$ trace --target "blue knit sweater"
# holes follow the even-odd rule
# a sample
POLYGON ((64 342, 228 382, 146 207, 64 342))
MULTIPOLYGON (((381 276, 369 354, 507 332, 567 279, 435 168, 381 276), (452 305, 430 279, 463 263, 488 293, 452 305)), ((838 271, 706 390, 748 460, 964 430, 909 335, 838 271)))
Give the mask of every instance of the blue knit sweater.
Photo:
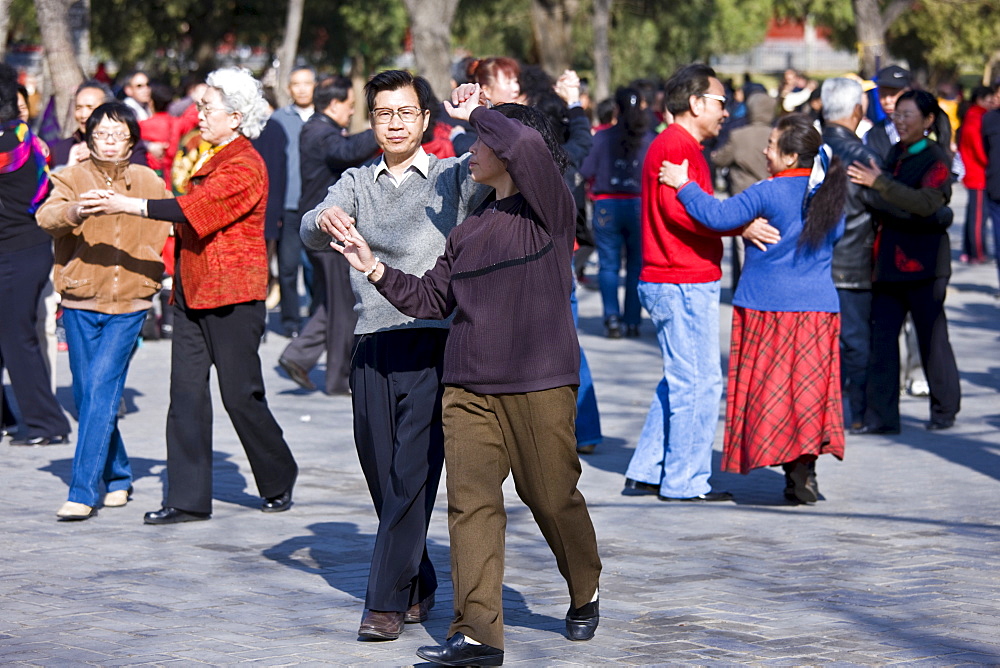
POLYGON ((747 243, 745 264, 732 305, 761 311, 822 312, 839 312, 839 300, 832 280, 831 265, 833 247, 843 234, 844 222, 842 218, 817 250, 798 244, 803 227, 802 204, 808 182, 808 176, 798 174, 800 170, 791 170, 791 175, 780 175, 755 184, 735 197, 720 201, 702 191, 696 183, 690 182, 679 190, 678 198, 693 217, 711 229, 722 231, 739 227, 761 216, 779 230, 782 239, 762 252, 752 244, 747 243))

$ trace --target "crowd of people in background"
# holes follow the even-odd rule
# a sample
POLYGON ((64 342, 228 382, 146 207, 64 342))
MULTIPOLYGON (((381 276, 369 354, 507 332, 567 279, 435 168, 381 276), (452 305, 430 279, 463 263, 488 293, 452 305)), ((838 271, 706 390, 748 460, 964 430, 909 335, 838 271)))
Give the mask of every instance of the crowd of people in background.
POLYGON ((208 372, 215 366, 224 404, 251 464, 265 513, 289 510, 299 467, 268 404, 258 350, 274 310, 276 332, 288 338, 278 366, 302 390, 352 396, 355 443, 379 522, 359 638, 390 641, 429 616, 438 582, 426 548, 427 527, 446 459, 456 616, 445 645, 420 649, 421 657, 447 665, 502 664, 503 481, 511 472, 555 556, 572 595, 565 628, 571 640, 589 640, 598 626, 600 560, 586 504, 577 487, 580 459, 602 444, 598 395, 576 332, 576 288, 599 289, 604 335, 610 340, 655 335, 664 367, 623 481, 622 494, 691 503, 731 501, 734 496, 709 484, 720 398, 727 397, 722 469, 745 474, 758 467, 782 466, 789 503, 821 501, 815 464, 822 453, 843 459, 846 434, 900 434, 899 392, 929 396, 928 431, 953 428, 961 405, 958 365, 949 341, 945 304, 952 263, 948 227, 963 219, 961 263, 1000 262, 1000 98, 996 84, 924 90, 909 70, 890 64, 869 80, 850 74, 818 80, 788 69, 772 91, 748 74, 739 86, 702 64, 687 65, 662 82, 638 78, 598 101, 573 70, 555 76, 505 56, 456 61, 450 93, 438 100, 426 80, 395 69, 375 75, 363 89, 369 129, 350 134, 358 94, 351 79, 302 66, 290 72, 286 107, 245 69, 225 68, 171 85, 146 70, 123 73, 114 88, 103 70, 74 91, 72 128, 45 138, 17 72, 0 65, 0 375, 6 367, 18 411, 1 394, 0 425, 12 445, 59 445, 74 441, 70 423, 55 397, 54 351, 68 349, 78 421, 72 480, 58 519, 80 521, 130 501, 132 474, 118 423, 130 360, 140 338, 173 340, 166 442, 168 478, 161 508, 144 516, 151 525, 209 520, 212 512, 212 422, 208 372), (727 389, 723 392, 719 323, 725 237, 732 242, 733 318, 727 389), (969 192, 965 216, 948 206, 957 181, 969 192), (325 378, 318 388, 311 373, 325 355, 325 378))

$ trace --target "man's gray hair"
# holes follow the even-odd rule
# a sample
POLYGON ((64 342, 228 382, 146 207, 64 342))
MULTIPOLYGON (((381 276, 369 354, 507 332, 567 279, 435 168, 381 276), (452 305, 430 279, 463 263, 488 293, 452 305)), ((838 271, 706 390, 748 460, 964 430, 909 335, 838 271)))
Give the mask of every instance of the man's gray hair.
POLYGON ((826 79, 822 84, 821 93, 823 115, 826 120, 833 121, 841 120, 850 117, 853 113, 856 105, 863 105, 863 98, 864 92, 860 83, 852 79, 844 77, 826 79))
POLYGON ((235 67, 228 67, 213 71, 206 79, 206 85, 220 92, 222 102, 228 111, 241 113, 242 119, 239 132, 249 139, 256 139, 260 134, 269 116, 269 108, 262 94, 262 84, 254 78, 248 69, 235 67))

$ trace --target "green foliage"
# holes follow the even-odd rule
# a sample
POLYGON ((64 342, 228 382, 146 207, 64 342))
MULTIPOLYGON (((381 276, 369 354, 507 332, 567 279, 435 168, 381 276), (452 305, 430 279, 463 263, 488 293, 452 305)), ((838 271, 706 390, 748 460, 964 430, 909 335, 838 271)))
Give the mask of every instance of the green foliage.
POLYGON ((935 0, 923 2, 912 11, 904 14, 890 30, 890 48, 892 52, 906 58, 913 66, 928 69, 932 82, 953 77, 963 71, 981 72, 990 55, 1000 50, 1000 14, 995 0, 935 0))
POLYGON ((857 48, 857 37, 854 25, 854 12, 851 0, 774 0, 775 15, 783 18, 802 19, 808 16, 818 25, 827 28, 830 32, 830 39, 835 46, 852 51, 857 48))
POLYGON ((478 0, 462 0, 458 6, 452 29, 452 42, 456 48, 465 50, 476 57, 505 56, 513 57, 525 62, 531 62, 532 33, 531 24, 531 0, 497 0, 493 2, 482 2, 478 0))
POLYGON ((408 25, 406 10, 401 0, 348 0, 339 2, 321 1, 307 2, 299 51, 319 70, 342 72, 346 61, 356 58, 362 59, 369 74, 390 65, 392 60, 402 52, 404 39, 408 25))
POLYGON ((12 0, 9 10, 8 38, 11 43, 36 43, 40 42, 40 35, 33 0, 12 0))
POLYGON ((688 0, 667 5, 652 0, 615 2, 613 9, 611 43, 613 70, 613 85, 619 85, 637 77, 666 77, 680 65, 695 61, 705 61, 712 55, 743 50, 763 40, 773 8, 772 0, 688 0))

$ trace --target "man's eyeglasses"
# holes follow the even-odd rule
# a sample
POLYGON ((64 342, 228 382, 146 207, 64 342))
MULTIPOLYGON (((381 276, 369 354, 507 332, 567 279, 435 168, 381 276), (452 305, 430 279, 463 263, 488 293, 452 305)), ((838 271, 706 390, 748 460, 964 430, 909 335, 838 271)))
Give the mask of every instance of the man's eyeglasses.
POLYGON ((106 140, 110 139, 116 141, 123 141, 131 138, 131 134, 117 131, 113 132, 99 131, 94 131, 91 136, 96 140, 106 140))
POLYGON ((393 116, 398 116, 401 121, 405 123, 412 123, 421 118, 426 111, 416 107, 403 107, 396 110, 385 108, 376 108, 370 114, 375 123, 381 125, 389 124, 393 116))
POLYGON ((706 94, 708 93, 702 95, 702 97, 718 101, 724 106, 726 105, 727 99, 725 96, 723 96, 712 94, 706 94))

